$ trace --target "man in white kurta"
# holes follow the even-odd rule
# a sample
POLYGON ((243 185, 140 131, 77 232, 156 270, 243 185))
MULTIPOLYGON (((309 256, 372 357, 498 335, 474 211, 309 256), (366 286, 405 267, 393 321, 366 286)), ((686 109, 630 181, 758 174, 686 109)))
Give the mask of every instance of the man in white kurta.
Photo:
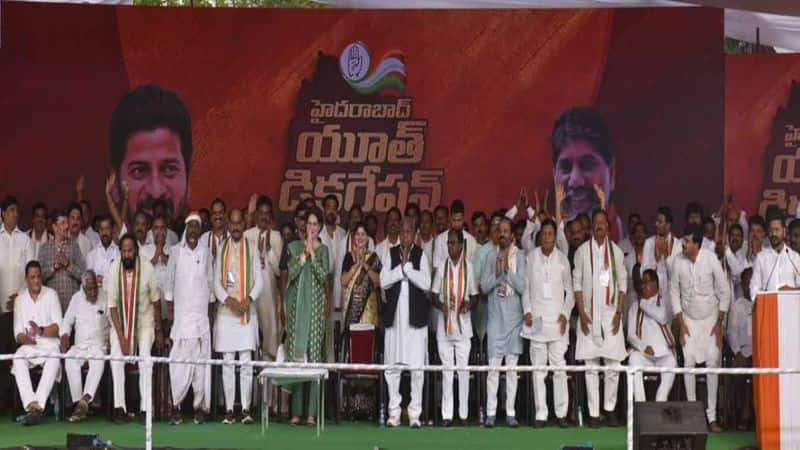
MULTIPOLYGON (((743 295, 732 303, 729 314, 726 334, 731 351, 734 355, 732 366, 738 368, 752 367, 753 344, 752 340, 754 303, 750 295, 749 283, 752 277, 752 269, 748 268, 741 273, 741 280, 743 284, 743 295)), ((750 377, 740 375, 733 378, 733 401, 734 409, 737 413, 737 429, 741 431, 747 430, 753 417, 752 399, 753 391, 750 385, 750 377)))
MULTIPOLYGON (((646 269, 642 276, 641 298, 631 304, 628 319, 628 341, 631 347, 629 358, 629 365, 639 367, 676 367, 677 363, 675 356, 675 343, 671 330, 671 318, 670 309, 666 302, 659 294, 660 279, 654 269, 646 269)), ((659 387, 656 394, 656 401, 667 401, 676 374, 671 373, 661 373, 659 387)), ((642 372, 636 372, 634 379, 634 395, 636 401, 646 401, 642 372)))
MULTIPOLYGON (((438 317, 436 334, 438 353, 444 367, 464 367, 468 365, 473 332, 471 320, 471 309, 477 302, 478 288, 472 264, 463 258, 463 234, 452 229, 448 234, 448 249, 449 257, 444 266, 438 269, 432 287, 433 303, 436 308, 438 317)), ((442 393, 441 414, 445 426, 449 426, 453 419, 453 371, 443 371, 442 376, 442 393)), ((468 419, 469 396, 469 371, 458 371, 459 385, 459 417, 463 422, 468 419)))
MULTIPOLYGON (((26 288, 21 291, 15 302, 13 332, 19 347, 15 353, 16 356, 27 356, 39 353, 59 353, 58 329, 62 319, 60 303, 57 293, 52 289, 41 285, 41 266, 33 260, 26 265, 26 288)), ((53 358, 34 358, 32 359, 14 359, 12 369, 23 406, 27 414, 22 420, 23 425, 35 425, 39 422, 54 383, 59 376, 60 360, 53 358), (30 378, 29 369, 39 366, 43 367, 42 376, 34 392, 30 378)))
MULTIPOLYGON (((682 240, 683 255, 674 260, 670 287, 673 314, 678 323, 684 358, 684 367, 692 368, 697 364, 705 363, 707 367, 719 367, 721 360, 722 336, 722 325, 730 304, 730 298, 728 281, 715 254, 702 248, 702 229, 694 225, 688 227, 682 240)), ((711 432, 718 432, 722 430, 716 422, 716 411, 718 375, 706 374, 708 399, 707 414, 711 432)), ((684 379, 688 401, 696 401, 695 375, 684 373, 684 379)))
MULTIPOLYGON (((609 237, 607 215, 603 210, 598 210, 592 216, 592 237, 578 248, 575 255, 575 266, 573 272, 573 284, 581 329, 577 331, 576 360, 582 360, 588 365, 618 366, 627 356, 621 323, 627 285, 627 275, 623 264, 624 258, 622 251, 609 237)), ((609 425, 616 426, 618 422, 615 413, 619 375, 616 371, 607 370, 604 375, 604 403, 603 408, 609 425)), ((590 416, 589 423, 590 427, 598 427, 604 419, 600 414, 599 393, 599 377, 596 370, 585 374, 588 407, 590 416)))
MULTIPOLYGON (((468 232, 464 228, 464 204, 459 200, 455 200, 451 205, 449 219, 450 217, 450 229, 462 232, 464 240, 464 250, 467 260, 474 264, 474 255, 478 248, 475 238, 468 232)), ((448 256, 447 243, 447 232, 442 232, 436 238, 434 244, 433 259, 434 267, 442 267, 448 256)))
POLYGON ((753 275, 750 285, 750 292, 754 297, 764 292, 800 287, 800 255, 785 244, 785 226, 781 217, 774 217, 768 222, 770 248, 766 248, 759 253, 753 268, 753 275))
MULTIPOLYGON (((198 245, 201 227, 201 219, 198 213, 191 213, 186 220, 185 240, 172 248, 168 264, 168 279, 163 296, 170 306, 170 315, 174 319, 170 334, 172 345, 169 357, 178 360, 192 360, 209 359, 211 355, 211 343, 209 319, 209 305, 214 302, 213 287, 213 259, 209 250, 205 247, 198 245)), ((206 415, 210 410, 211 367, 207 365, 177 364, 172 362, 169 366, 172 399, 174 407, 171 423, 175 425, 182 423, 180 407, 191 387, 193 391, 194 422, 198 424, 203 423, 206 415)))
MULTIPOLYGON (((488 315, 487 326, 487 353, 489 366, 499 366, 504 363, 508 367, 515 367, 523 350, 521 334, 523 319, 522 297, 527 287, 526 257, 513 243, 511 219, 503 217, 499 226, 499 237, 498 248, 489 250, 485 260, 480 285, 481 291, 488 297, 487 306, 488 315)), ((485 427, 494 427, 496 419, 497 393, 499 386, 499 371, 490 371, 487 375, 487 414, 485 427)), ((519 426, 515 415, 515 410, 517 383, 517 372, 512 370, 506 372, 506 423, 511 427, 519 426)))
MULTIPOLYGON (((385 327, 384 344, 384 363, 407 365, 413 367, 421 367, 427 363, 429 308, 430 304, 425 294, 431 287, 431 272, 421 249, 413 244, 415 234, 414 223, 410 218, 403 219, 399 246, 393 247, 382 261, 382 270, 380 274, 381 287, 385 292, 383 311, 383 321, 385 327)), ((385 374, 389 397, 387 426, 399 427, 401 411, 400 371, 388 370, 385 374)), ((423 371, 411 371, 411 398, 408 408, 409 425, 413 428, 419 428, 424 377, 423 371)))
POLYGON ((244 235, 252 248, 257 249, 259 258, 259 263, 263 281, 263 288, 260 296, 256 301, 259 328, 261 335, 261 353, 264 360, 273 361, 276 355, 281 333, 278 315, 279 289, 279 262, 283 247, 280 231, 273 229, 272 203, 260 199, 255 212, 256 226, 245 231, 244 235))
POLYGON ((152 228, 153 242, 144 245, 140 247, 139 252, 142 257, 150 262, 154 268, 157 283, 162 295, 161 303, 162 323, 167 322, 168 305, 163 296, 163 292, 165 291, 168 277, 167 272, 167 268, 171 247, 176 244, 170 244, 168 239, 166 219, 162 217, 155 217, 152 222, 152 228))
MULTIPOLYGON (((133 355, 150 356, 153 343, 157 340, 162 341, 160 317, 160 293, 152 264, 138 255, 138 245, 134 236, 126 233, 120 241, 120 259, 113 261, 109 268, 106 284, 106 289, 109 312, 113 326, 110 335, 110 354, 114 356, 133 355)), ((125 385, 125 363, 120 361, 110 361, 114 390, 115 421, 119 422, 127 420, 127 411, 125 385)), ((138 361, 139 377, 140 411, 143 415, 146 410, 147 400, 151 397, 144 380, 152 378, 152 364, 138 361)))
MULTIPOLYGON (((530 352, 532 365, 566 366, 565 355, 569 342, 569 320, 574 304, 574 299, 570 266, 567 256, 556 248, 556 238, 557 226, 552 220, 546 219, 539 230, 541 246, 533 249, 527 257, 527 288, 523 297, 524 319, 525 323, 522 330, 522 336, 530 341, 530 352)), ((553 399, 557 421, 562 428, 567 425, 566 419, 569 397, 567 386, 567 374, 563 372, 553 372, 553 399)), ((548 417, 545 382, 547 372, 535 372, 533 385, 536 414, 534 425, 538 427, 544 426, 548 417)))
POLYGON ((72 401, 74 405, 73 414, 69 418, 70 422, 82 421, 87 415, 89 405, 95 396, 105 368, 105 361, 88 359, 88 357, 105 356, 108 351, 109 329, 108 302, 104 291, 99 288, 96 274, 90 270, 84 273, 82 287, 71 299, 60 328, 62 350, 69 356, 80 356, 84 359, 65 359, 64 364, 72 401), (85 382, 82 386, 81 366, 87 363, 89 368, 85 382), (74 327, 75 333, 74 345, 67 350, 74 327))
POLYGON ((108 269, 113 261, 119 258, 119 249, 112 239, 112 218, 105 216, 98 221, 99 237, 100 242, 89 253, 86 259, 86 266, 88 270, 92 270, 96 275, 97 282, 99 288, 105 291, 105 287, 104 282, 107 277, 108 269))
MULTIPOLYGON (((214 350, 222 354, 225 362, 233 362, 238 355, 239 362, 250 362, 258 344, 258 330, 257 311, 253 300, 260 297, 263 285, 257 248, 252 248, 243 236, 244 222, 243 214, 237 209, 232 209, 229 215, 229 225, 230 238, 222 242, 217 254, 214 269, 214 291, 218 302, 217 315, 214 327, 214 350)), ((231 365, 224 365, 222 371, 226 412, 223 423, 230 424, 235 423, 233 409, 236 392, 235 367, 231 365)), ((242 408, 241 423, 248 424, 254 423, 249 411, 251 400, 253 371, 251 367, 240 366, 240 397, 242 408)))
POLYGON ((643 260, 640 271, 640 276, 646 270, 651 269, 655 270, 658 276, 659 293, 665 306, 669 309, 671 304, 670 295, 670 277, 674 260, 680 256, 682 250, 681 241, 672 235, 672 224, 673 218, 670 208, 664 206, 657 208, 655 226, 656 234, 646 239, 643 252, 643 260))

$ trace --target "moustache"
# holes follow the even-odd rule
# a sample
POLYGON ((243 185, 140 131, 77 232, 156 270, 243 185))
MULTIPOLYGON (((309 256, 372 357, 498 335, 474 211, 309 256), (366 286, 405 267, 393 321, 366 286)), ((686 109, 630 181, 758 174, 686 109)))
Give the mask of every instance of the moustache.
POLYGON ((151 196, 148 196, 136 203, 138 209, 152 211, 154 204, 158 201, 162 202, 166 205, 167 209, 167 213, 171 218, 174 213, 175 208, 173 202, 168 197, 163 197, 155 198, 151 196))
POLYGON ((133 269, 135 264, 135 260, 132 258, 123 258, 121 259, 123 267, 128 270, 133 269))

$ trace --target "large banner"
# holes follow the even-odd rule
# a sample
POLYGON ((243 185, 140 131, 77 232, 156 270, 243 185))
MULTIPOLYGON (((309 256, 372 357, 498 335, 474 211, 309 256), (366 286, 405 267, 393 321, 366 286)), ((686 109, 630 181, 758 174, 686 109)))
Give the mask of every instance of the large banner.
POLYGON ((598 202, 593 186, 598 184, 622 222, 629 212, 641 212, 650 224, 657 204, 674 208, 677 226, 682 226, 682 207, 692 199, 716 206, 723 193, 724 64, 721 11, 703 8, 467 11, 417 10, 406 11, 186 9, 45 5, 12 2, 4 5, 3 47, 0 51, 0 155, 0 194, 15 193, 27 206, 37 199, 59 206, 74 198, 74 180, 83 173, 92 202, 103 206, 105 176, 114 168, 131 192, 130 209, 149 208, 155 199, 165 198, 178 217, 188 208, 207 207, 213 197, 224 197, 230 205, 244 206, 252 193, 267 193, 281 213, 289 212, 303 196, 337 195, 345 209, 356 203, 377 214, 412 201, 427 209, 463 197, 469 212, 512 206, 521 187, 553 197, 553 183, 567 186, 566 206, 572 214, 591 210, 598 202), (133 88, 152 83, 178 95, 180 101, 167 112, 138 107, 135 98, 119 102, 133 88), (155 128, 140 136, 122 132, 148 126, 160 113, 178 124, 161 137, 155 128), (177 132, 183 122, 191 133, 177 132))
POLYGON ((800 55, 745 55, 726 57, 726 127, 725 150, 725 190, 738 199, 737 203, 749 212, 765 215, 768 208, 775 208, 791 216, 795 215, 800 197, 800 55))

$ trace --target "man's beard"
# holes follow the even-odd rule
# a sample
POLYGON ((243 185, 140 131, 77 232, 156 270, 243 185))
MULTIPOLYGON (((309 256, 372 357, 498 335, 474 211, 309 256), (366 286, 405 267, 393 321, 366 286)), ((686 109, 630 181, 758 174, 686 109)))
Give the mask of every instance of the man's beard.
POLYGON ((770 242, 773 248, 776 248, 780 246, 783 242, 783 241, 781 238, 777 237, 770 237, 770 242))
POLYGON ((132 270, 135 266, 135 259, 133 258, 122 258, 122 264, 124 269, 127 270, 132 270))
POLYGON ((109 236, 101 235, 101 242, 104 247, 107 248, 109 247, 112 241, 111 237, 109 236))

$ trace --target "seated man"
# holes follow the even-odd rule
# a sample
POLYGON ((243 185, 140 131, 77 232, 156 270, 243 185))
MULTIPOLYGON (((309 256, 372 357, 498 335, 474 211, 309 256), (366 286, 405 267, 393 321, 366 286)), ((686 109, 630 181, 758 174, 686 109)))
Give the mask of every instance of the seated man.
MULTIPOLYGON (((646 269, 642 275, 641 295, 638 301, 631 304, 628 316, 628 341, 632 348, 629 357, 629 365, 640 367, 676 367, 674 338, 670 330, 671 326, 671 317, 669 305, 659 294, 659 279, 657 273, 654 269, 646 269)), ((667 401, 675 376, 673 373, 661 373, 661 380, 656 396, 656 401, 667 401)), ((634 378, 634 394, 636 402, 646 401, 642 372, 637 372, 634 378)))
MULTIPOLYGON (((16 352, 15 356, 28 356, 40 353, 58 353, 59 349, 58 331, 61 320, 61 309, 58 296, 55 290, 42 285, 41 266, 37 261, 29 261, 25 269, 25 277, 27 288, 21 291, 15 301, 14 322, 14 333, 16 341, 20 346, 16 352)), ((34 358, 30 359, 14 359, 12 371, 15 377, 24 409, 27 413, 22 421, 23 425, 35 425, 39 423, 52 387, 59 374, 60 364, 58 358, 34 358), (42 376, 35 392, 32 387, 29 370, 37 366, 43 366, 42 376)))
POLYGON ((74 405, 73 414, 67 419, 71 422, 80 422, 86 417, 89 405, 94 397, 104 371, 105 362, 101 360, 89 360, 84 358, 107 355, 109 334, 109 320, 107 312, 107 301, 104 291, 98 289, 98 281, 95 273, 89 269, 82 277, 82 289, 75 293, 72 297, 61 326, 61 351, 72 356, 81 356, 85 359, 66 359, 64 363, 72 401, 74 405), (88 361, 89 369, 82 391, 81 366, 88 361), (74 345, 67 351, 73 326, 75 327, 75 336, 74 345))

